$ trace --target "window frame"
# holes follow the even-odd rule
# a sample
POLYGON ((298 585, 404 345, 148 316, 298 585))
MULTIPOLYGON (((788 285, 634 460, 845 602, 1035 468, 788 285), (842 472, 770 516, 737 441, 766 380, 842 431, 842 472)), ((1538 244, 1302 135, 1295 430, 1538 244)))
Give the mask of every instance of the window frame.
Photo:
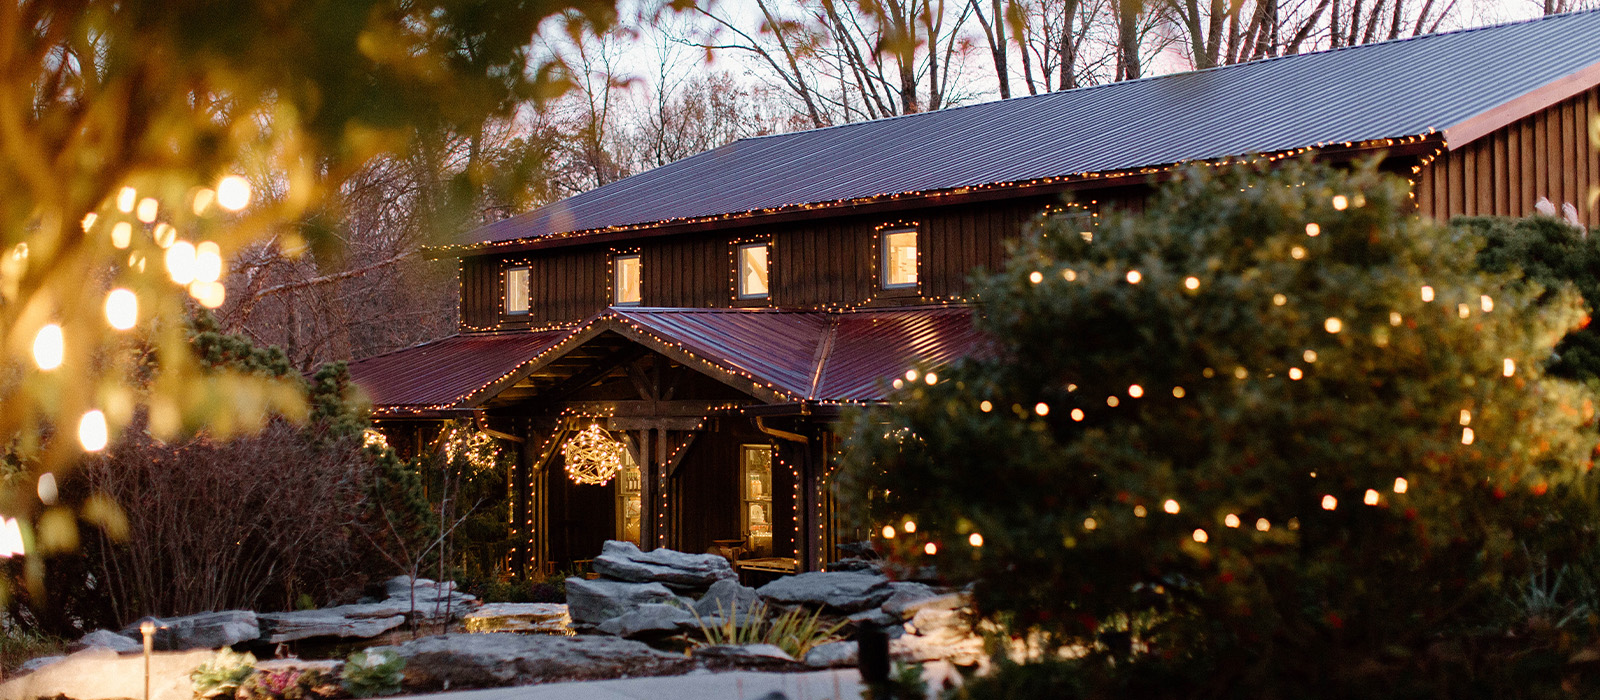
POLYGON ((921 239, 919 227, 914 226, 884 228, 878 232, 879 262, 879 289, 886 291, 903 291, 919 289, 922 280, 921 269, 921 239), (913 278, 911 282, 890 283, 891 261, 890 235, 912 234, 916 258, 912 271, 913 278))
POLYGON ((502 311, 505 316, 528 316, 531 312, 531 266, 525 265, 512 265, 505 268, 502 293, 502 311), (518 310, 513 310, 511 304, 511 281, 513 274, 518 272, 524 272, 522 308, 518 310))
POLYGON ((757 301, 770 299, 772 295, 771 272, 772 247, 770 241, 763 240, 735 242, 733 258, 734 298, 740 301, 757 301), (744 288, 743 261, 743 254, 746 249, 762 248, 765 252, 763 259, 765 270, 766 289, 758 294, 747 293, 744 288))
POLYGON ((613 254, 611 258, 610 305, 632 307, 641 306, 643 297, 643 276, 642 253, 637 252, 625 252, 613 254), (621 296, 622 287, 620 277, 623 267, 622 262, 630 259, 637 261, 638 276, 636 283, 639 298, 631 301, 622 301, 621 296))
POLYGON ((759 556, 776 556, 777 546, 774 490, 775 486, 777 456, 775 447, 768 443, 742 443, 739 450, 738 477, 740 481, 740 532, 750 553, 759 556), (766 493, 756 496, 751 496, 748 457, 751 452, 763 452, 767 455, 766 493), (766 514, 767 546, 764 552, 756 544, 750 516, 750 507, 757 504, 764 505, 766 514))

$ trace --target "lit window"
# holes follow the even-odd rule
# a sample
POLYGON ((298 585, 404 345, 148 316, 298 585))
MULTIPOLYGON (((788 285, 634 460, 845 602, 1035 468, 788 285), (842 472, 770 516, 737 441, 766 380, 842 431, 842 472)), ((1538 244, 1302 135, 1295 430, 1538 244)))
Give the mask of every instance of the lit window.
POLYGON ((773 453, 770 445, 743 445, 741 452, 743 481, 742 490, 742 518, 747 546, 753 555, 759 557, 772 557, 773 524, 772 519, 772 473, 773 453))
POLYGON ((739 245, 736 251, 738 281, 737 286, 738 297, 742 299, 765 298, 769 293, 768 245, 764 243, 739 245))
POLYGON ((635 544, 641 544, 642 502, 642 472, 629 451, 624 449, 622 456, 622 464, 616 484, 617 539, 635 544))
POLYGON ((619 305, 638 305, 641 300, 641 257, 637 254, 617 256, 614 260, 614 304, 619 305))
POLYGON ((882 286, 886 289, 913 287, 918 284, 918 253, 917 232, 913 230, 886 231, 882 237, 883 261, 882 286))
POLYGON ((529 279, 530 269, 525 267, 507 269, 505 279, 505 298, 504 307, 507 314, 515 315, 529 313, 529 279))

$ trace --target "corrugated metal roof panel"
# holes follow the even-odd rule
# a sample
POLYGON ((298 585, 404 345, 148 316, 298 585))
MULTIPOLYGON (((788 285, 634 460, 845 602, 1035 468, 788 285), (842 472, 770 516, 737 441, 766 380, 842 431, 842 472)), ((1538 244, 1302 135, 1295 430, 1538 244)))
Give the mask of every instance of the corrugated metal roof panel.
POLYGON ((817 350, 828 322, 827 313, 762 310, 690 309, 629 309, 612 309, 614 315, 634 322, 664 342, 680 345, 689 352, 726 368, 746 374, 797 398, 806 398, 811 388, 817 350))
POLYGON ((886 383, 914 367, 939 367, 974 352, 981 346, 982 338, 973 326, 971 309, 959 307, 934 309, 900 309, 839 314, 831 350, 824 360, 820 381, 812 398, 817 400, 856 402, 881 400, 885 397, 886 383))
POLYGON ((454 406, 473 392, 508 374, 555 345, 573 331, 569 330, 550 330, 530 333, 460 335, 350 363, 349 368, 353 381, 365 390, 375 406, 386 407, 441 408, 454 406))
POLYGON ((506 241, 564 233, 878 196, 1138 168, 1319 145, 1413 136, 1448 128, 1600 61, 1600 10, 1596 10, 1496 26, 1257 61, 1249 63, 741 141, 630 177, 473 232, 472 242, 506 241))

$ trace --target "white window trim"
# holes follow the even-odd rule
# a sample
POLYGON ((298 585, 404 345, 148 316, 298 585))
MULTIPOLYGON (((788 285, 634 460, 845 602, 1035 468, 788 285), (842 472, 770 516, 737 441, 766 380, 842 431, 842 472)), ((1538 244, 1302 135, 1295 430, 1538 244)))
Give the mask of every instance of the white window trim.
POLYGON ((507 267, 504 287, 502 295, 502 307, 505 314, 517 316, 528 315, 531 310, 531 267, 523 265, 507 267), (524 281, 524 296, 521 310, 513 310, 511 304, 511 277, 513 273, 521 270, 527 274, 524 281))
POLYGON ((919 288, 921 280, 920 268, 921 254, 921 240, 920 231, 914 227, 885 229, 879 232, 878 244, 880 251, 879 271, 880 277, 880 288, 884 290, 905 290, 919 288), (888 244, 889 235, 909 233, 913 234, 916 245, 916 261, 913 270, 914 280, 908 283, 890 283, 890 248, 888 244))
POLYGON ((751 300, 768 299, 771 295, 771 243, 766 241, 757 241, 737 244, 735 248, 734 264, 735 288, 736 298, 740 300, 751 300), (744 289, 743 266, 743 250, 760 247, 766 250, 765 262, 767 277, 766 291, 758 293, 747 293, 744 289))
POLYGON ((611 282, 611 301, 613 306, 641 306, 643 297, 642 290, 643 269, 642 264, 642 255, 638 253, 615 254, 612 259, 611 282), (638 278, 639 299, 631 301, 621 301, 621 294, 620 276, 622 268, 621 262, 630 259, 638 261, 639 279, 638 278))

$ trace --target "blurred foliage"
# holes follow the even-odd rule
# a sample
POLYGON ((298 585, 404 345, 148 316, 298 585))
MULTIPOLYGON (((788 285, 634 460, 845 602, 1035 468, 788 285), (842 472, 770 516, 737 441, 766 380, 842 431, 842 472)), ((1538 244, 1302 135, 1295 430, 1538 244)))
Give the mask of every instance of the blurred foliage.
POLYGON ((401 690, 405 660, 392 650, 376 649, 356 652, 348 657, 341 669, 341 686, 355 698, 365 698, 397 694, 401 690))
MULTIPOLYGON (((0 511, 34 525, 45 507, 34 486, 45 472, 62 473, 86 449, 99 449, 99 416, 103 415, 110 445, 135 422, 162 441, 199 429, 218 439, 256 431, 274 413, 301 420, 307 408, 297 383, 227 366, 228 344, 197 343, 212 366, 198 361, 183 321, 198 299, 219 304, 226 288, 168 272, 168 247, 214 242, 223 261, 247 245, 270 243, 291 256, 332 251, 341 184, 375 158, 439 152, 438 142, 476 135, 488 119, 503 122, 519 107, 557 94, 568 85, 562 71, 530 48, 540 24, 553 17, 602 30, 616 20, 616 6, 607 0, 516 1, 480 0, 244 0, 222 4, 195 1, 27 0, 0 7, 0 342, 8 361, 0 375, 0 440, 12 445, 7 461, 26 474, 0 495, 0 511), (127 289, 138 299, 131 330, 116 330, 104 311, 112 288, 127 289), (36 340, 51 340, 53 327, 60 327, 60 364, 34 352, 36 340)), ((458 174, 469 182, 491 183, 501 176, 488 162, 458 174)), ((443 193, 461 183, 436 183, 443 193)), ((663 6, 647 1, 640 12, 663 6)))
MULTIPOLYGON (((1518 219, 1495 217, 1457 217, 1450 222, 1451 226, 1465 229, 1482 238, 1484 245, 1478 256, 1480 266, 1489 271, 1519 273, 1526 280, 1542 286, 1550 296, 1570 286, 1578 291, 1590 310, 1600 308, 1600 240, 1558 218, 1537 215, 1518 219)), ((1600 379, 1600 326, 1593 326, 1586 320, 1583 327, 1566 335, 1555 349, 1556 356, 1546 368, 1554 376, 1589 381, 1600 379)))
POLYGON ((0 671, 8 676, 16 672, 22 663, 35 658, 65 653, 66 644, 65 640, 8 621, 0 624, 0 671))
POLYGON ((1028 643, 1032 662, 1071 648, 1084 655, 1062 668, 1029 664, 991 687, 1003 692, 1061 682, 1051 696, 1184 698, 1389 697, 1541 696, 1599 687, 1591 666, 1566 664, 1597 639, 1590 620, 1561 629, 1506 613, 1505 595, 1541 566, 1576 562, 1595 547, 1594 400, 1584 386, 1545 373, 1552 350, 1584 317, 1581 298, 1567 286, 1547 292, 1512 275, 1476 267, 1480 235, 1413 217, 1404 181, 1379 173, 1373 162, 1342 171, 1305 163, 1251 162, 1188 169, 1137 214, 1112 213, 1089 239, 1058 221, 1042 220, 1014 246, 1004 270, 975 279, 990 351, 896 390, 889 405, 853 417, 838 490, 846 512, 880 535, 878 545, 902 565, 934 564, 955 581, 972 581, 975 610, 1028 643))
POLYGON ((231 698, 255 671, 256 658, 250 652, 238 653, 229 648, 225 647, 218 650, 215 656, 203 663, 190 673, 190 679, 193 684, 195 697, 200 699, 219 698, 231 698))

